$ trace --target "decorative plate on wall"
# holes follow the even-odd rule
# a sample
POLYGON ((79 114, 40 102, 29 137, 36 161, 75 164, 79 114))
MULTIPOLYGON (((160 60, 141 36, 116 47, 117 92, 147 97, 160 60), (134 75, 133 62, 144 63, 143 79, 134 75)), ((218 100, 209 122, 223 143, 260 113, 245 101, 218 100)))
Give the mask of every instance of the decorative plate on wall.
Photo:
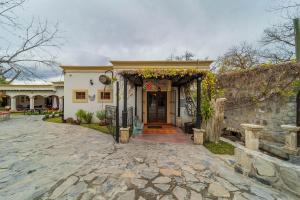
POLYGON ((95 101, 95 94, 91 95, 89 95, 89 100, 91 101, 95 101))

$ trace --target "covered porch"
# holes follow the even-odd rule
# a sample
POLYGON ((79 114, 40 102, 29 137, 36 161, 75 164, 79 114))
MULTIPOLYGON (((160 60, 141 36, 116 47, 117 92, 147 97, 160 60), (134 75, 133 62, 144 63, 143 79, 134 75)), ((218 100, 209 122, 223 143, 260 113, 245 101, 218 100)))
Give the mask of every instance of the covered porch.
POLYGON ((39 110, 63 110, 63 87, 61 87, 50 85, 0 85, 0 97, 1 99, 0 104, 0 108, 4 110, 16 112, 21 111, 32 110, 30 111, 39 110))
MULTIPOLYGON (((194 127, 200 129, 202 120, 201 117, 201 82, 207 71, 206 69, 196 68, 180 68, 182 69, 166 68, 162 69, 158 68, 146 68, 148 69, 128 70, 124 70, 120 73, 123 79, 123 96, 122 123, 122 131, 131 125, 127 123, 128 111, 128 105, 132 105, 134 109, 134 118, 143 124, 143 129, 134 139, 144 139, 152 141, 187 143, 191 143, 191 135, 185 134, 182 129, 184 122, 190 122, 194 121, 194 127), (187 88, 196 83, 196 97, 192 108, 193 112, 188 115, 187 105, 187 93, 185 89, 187 88), (134 102, 133 104, 128 96, 128 86, 134 89, 134 102)), ((189 98, 193 98, 190 94, 189 98)), ((132 126, 136 126, 134 122, 132 126)))

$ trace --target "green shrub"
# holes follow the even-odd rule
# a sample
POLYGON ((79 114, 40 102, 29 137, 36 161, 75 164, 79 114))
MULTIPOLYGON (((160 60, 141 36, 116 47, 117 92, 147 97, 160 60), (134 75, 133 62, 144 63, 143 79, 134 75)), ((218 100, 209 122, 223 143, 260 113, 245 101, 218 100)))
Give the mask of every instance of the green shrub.
POLYGON ((93 114, 95 113, 90 112, 86 112, 84 116, 83 115, 84 121, 88 124, 90 124, 92 120, 93 114))
POLYGON ((49 114, 47 114, 44 116, 46 120, 47 119, 49 118, 49 114))
POLYGON ((105 118, 105 110, 100 110, 102 111, 97 111, 96 116, 100 121, 104 120, 105 118))
POLYGON ((79 109, 76 113, 76 115, 78 122, 82 123, 81 122, 83 121, 86 114, 86 111, 85 111, 81 109, 79 109))

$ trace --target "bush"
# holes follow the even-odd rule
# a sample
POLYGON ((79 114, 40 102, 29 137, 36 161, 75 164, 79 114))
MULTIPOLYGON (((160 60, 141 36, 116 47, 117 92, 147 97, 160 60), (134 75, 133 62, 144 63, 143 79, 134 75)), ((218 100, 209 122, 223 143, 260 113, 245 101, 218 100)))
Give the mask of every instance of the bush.
POLYGON ((67 123, 71 123, 71 125, 74 121, 74 119, 72 118, 67 118, 66 121, 67 123))
POLYGON ((84 116, 83 117, 86 123, 89 124, 91 123, 92 119, 94 113, 90 112, 86 112, 84 116))
POLYGON ((79 109, 76 113, 77 121, 80 123, 83 121, 86 114, 86 111, 85 111, 81 109, 79 109))
POLYGON ((49 117, 49 114, 47 114, 43 117, 46 119, 50 118, 49 117))
POLYGON ((96 114, 96 117, 101 121, 105 119, 105 110, 100 110, 102 111, 98 111, 96 114))

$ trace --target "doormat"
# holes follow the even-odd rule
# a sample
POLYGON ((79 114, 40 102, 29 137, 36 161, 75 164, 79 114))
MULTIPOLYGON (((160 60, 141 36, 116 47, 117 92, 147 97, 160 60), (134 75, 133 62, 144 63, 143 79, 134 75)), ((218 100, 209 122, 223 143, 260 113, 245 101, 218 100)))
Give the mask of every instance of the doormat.
POLYGON ((160 125, 149 125, 146 127, 151 128, 162 128, 162 126, 160 125))

